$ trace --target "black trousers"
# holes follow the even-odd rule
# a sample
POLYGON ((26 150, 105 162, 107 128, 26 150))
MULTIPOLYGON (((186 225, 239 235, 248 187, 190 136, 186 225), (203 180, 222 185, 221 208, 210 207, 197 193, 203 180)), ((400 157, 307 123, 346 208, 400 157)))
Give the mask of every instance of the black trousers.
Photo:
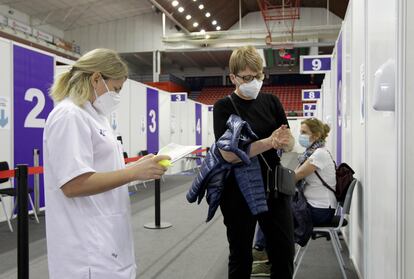
POLYGON ((268 254, 269 260, 272 263, 271 274, 271 279, 291 279, 293 275, 294 243, 293 228, 293 221, 290 203, 290 197, 280 194, 276 198, 272 198, 268 200, 269 211, 255 216, 252 215, 248 206, 238 186, 234 181, 234 177, 230 177, 223 190, 220 207, 224 218, 224 223, 227 229, 227 235, 230 251, 228 267, 228 279, 250 279, 252 267, 252 248, 256 222, 258 222, 264 233, 267 245, 266 249, 268 254))

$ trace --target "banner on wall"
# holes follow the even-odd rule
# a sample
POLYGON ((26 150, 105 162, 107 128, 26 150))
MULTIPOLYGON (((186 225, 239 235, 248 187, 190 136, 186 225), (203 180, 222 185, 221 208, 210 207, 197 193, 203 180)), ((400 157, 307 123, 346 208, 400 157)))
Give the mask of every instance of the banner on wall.
POLYGON ((151 88, 147 88, 147 124, 146 128, 147 134, 147 151, 150 153, 154 153, 158 152, 159 148, 159 106, 158 95, 159 95, 157 90, 151 88))
MULTIPOLYGON (((47 117, 53 108, 53 100, 49 97, 48 90, 53 83, 54 71, 54 57, 34 51, 14 44, 13 49, 13 70, 14 100, 13 104, 14 108, 14 164, 24 164, 33 165, 33 155, 34 149, 40 150, 39 164, 43 165, 42 151, 43 131, 47 117)), ((44 207, 44 192, 43 179, 40 179, 39 197, 40 207, 44 207)), ((34 176, 29 176, 29 185, 33 185, 34 176)))
POLYGON ((339 35, 336 47, 337 51, 337 103, 336 101, 337 107, 337 144, 337 148, 336 152, 337 156, 337 164, 340 164, 342 161, 342 106, 342 31, 339 35))

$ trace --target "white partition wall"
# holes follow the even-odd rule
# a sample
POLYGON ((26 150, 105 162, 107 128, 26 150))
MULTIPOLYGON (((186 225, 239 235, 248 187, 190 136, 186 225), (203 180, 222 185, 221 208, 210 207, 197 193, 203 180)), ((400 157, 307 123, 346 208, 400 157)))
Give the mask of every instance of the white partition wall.
POLYGON ((413 1, 406 0, 400 2, 399 9, 400 21, 405 28, 400 30, 400 48, 405 50, 400 57, 402 62, 397 73, 401 73, 398 80, 401 85, 397 104, 401 111, 400 115, 402 119, 400 129, 400 142, 406 145, 400 150, 401 178, 402 189, 400 193, 402 210, 401 223, 402 229, 401 234, 405 240, 402 244, 401 278, 411 278, 414 273, 414 237, 414 222, 411 214, 414 212, 414 187, 412 187, 414 179, 414 147, 411 142, 414 142, 414 129, 412 128, 414 121, 414 110, 410 109, 414 106, 414 96, 410 93, 414 91, 414 57, 414 18, 412 15, 414 12, 414 5, 413 1))
POLYGON ((208 127, 209 123, 208 119, 209 111, 209 106, 203 104, 202 107, 202 144, 201 144, 203 149, 207 147, 208 137, 208 127))
POLYGON ((366 98, 367 108, 366 112, 367 146, 366 162, 367 166, 367 175, 365 197, 367 197, 365 206, 366 212, 365 225, 366 257, 366 278, 398 278, 397 251, 397 242, 398 238, 397 231, 397 168, 396 120, 394 112, 377 111, 373 109, 374 87, 374 75, 379 68, 390 59, 396 61, 397 37, 396 6, 397 0, 366 0, 366 45, 367 49, 366 56, 366 98))
MULTIPOLYGON (((4 39, 0 39, 0 56, 2 60, 0 64, 0 161, 7 161, 11 169, 14 165, 12 152, 13 148, 12 128, 13 126, 13 104, 12 85, 11 79, 12 77, 11 42, 4 39)), ((7 216, 10 216, 12 210, 12 206, 13 197, 4 197, 4 200, 7 216)), ((12 187, 11 182, 0 184, 0 188, 5 188, 12 187)), ((6 220, 5 216, 2 209, 0 209, 0 221, 6 220)))
POLYGON ((186 140, 186 144, 189 145, 195 145, 196 143, 196 123, 195 106, 196 102, 192 100, 189 99, 187 102, 186 109, 187 114, 186 129, 184 132, 186 140))
POLYGON ((288 123, 292 134, 295 139, 295 144, 293 148, 292 152, 301 153, 303 153, 305 149, 300 145, 298 140, 300 132, 301 124, 301 122, 307 118, 302 117, 304 118, 291 118, 293 119, 288 118, 288 123))
POLYGON ((181 144, 185 144, 184 131, 186 128, 186 111, 187 101, 188 97, 186 92, 180 92, 178 93, 171 93, 171 106, 170 123, 170 127, 171 141, 175 143, 181 144))
POLYGON ((158 90, 159 106, 159 148, 161 148, 171 142, 171 93, 160 90, 158 90))
POLYGON ((147 121, 146 92, 147 88, 144 84, 133 81, 129 81, 130 107, 130 133, 129 152, 129 156, 133 157, 137 155, 139 151, 143 150, 147 150, 147 139, 146 135, 147 127, 147 121))
POLYGON ((129 157, 135 156, 137 154, 131 154, 130 144, 131 138, 130 132, 131 126, 131 88, 134 81, 127 79, 123 85, 120 93, 121 95, 121 100, 120 107, 116 111, 112 112, 109 118, 109 121, 114 132, 118 136, 122 137, 123 146, 123 150, 127 153, 129 157))
POLYGON ((366 278, 364 268, 365 241, 364 236, 364 206, 365 200, 369 199, 364 189, 366 184, 365 174, 366 170, 366 143, 365 122, 364 118, 361 114, 366 110, 366 104, 364 98, 364 88, 363 83, 365 50, 365 31, 364 27, 365 9, 363 1, 350 1, 345 21, 351 25, 348 28, 351 34, 350 39, 350 50, 346 55, 351 57, 350 61, 346 60, 346 67, 350 69, 349 82, 346 83, 349 90, 349 99, 347 102, 349 106, 348 114, 352 131, 352 136, 346 140, 350 142, 351 148, 351 155, 350 164, 356 172, 355 175, 359 182, 356 186, 354 191, 351 209, 351 214, 349 218, 349 234, 345 234, 351 258, 357 272, 361 278, 366 278))
POLYGON ((213 106, 211 105, 209 106, 208 107, 208 111, 207 116, 208 120, 207 133, 207 138, 206 147, 211 147, 211 146, 215 141, 214 131, 213 114, 213 106))

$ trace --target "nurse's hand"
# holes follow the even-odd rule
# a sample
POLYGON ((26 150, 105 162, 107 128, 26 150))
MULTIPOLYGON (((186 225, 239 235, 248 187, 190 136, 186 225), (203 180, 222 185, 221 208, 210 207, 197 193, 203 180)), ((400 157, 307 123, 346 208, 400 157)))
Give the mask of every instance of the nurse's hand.
POLYGON ((158 155, 156 156, 152 154, 149 154, 137 161, 138 162, 130 167, 131 173, 132 177, 133 175, 133 180, 143 180, 156 179, 160 179, 167 169, 166 167, 161 166, 158 162, 162 160, 170 160, 171 158, 166 155, 158 155))

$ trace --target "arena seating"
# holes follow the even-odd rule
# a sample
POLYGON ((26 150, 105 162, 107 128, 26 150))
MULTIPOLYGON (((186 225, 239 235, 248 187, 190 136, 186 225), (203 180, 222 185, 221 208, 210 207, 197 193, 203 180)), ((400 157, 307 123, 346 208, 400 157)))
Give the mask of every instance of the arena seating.
MULTIPOLYGON (((302 113, 303 107, 301 91, 303 89, 315 89, 318 87, 315 85, 298 85, 294 86, 291 85, 287 86, 263 86, 262 92, 277 95, 284 107, 286 114, 293 113, 300 116, 302 113)), ((234 87, 208 87, 203 89, 197 99, 197 101, 202 103, 211 105, 215 103, 218 99, 222 98, 230 94, 234 89, 234 87)))

